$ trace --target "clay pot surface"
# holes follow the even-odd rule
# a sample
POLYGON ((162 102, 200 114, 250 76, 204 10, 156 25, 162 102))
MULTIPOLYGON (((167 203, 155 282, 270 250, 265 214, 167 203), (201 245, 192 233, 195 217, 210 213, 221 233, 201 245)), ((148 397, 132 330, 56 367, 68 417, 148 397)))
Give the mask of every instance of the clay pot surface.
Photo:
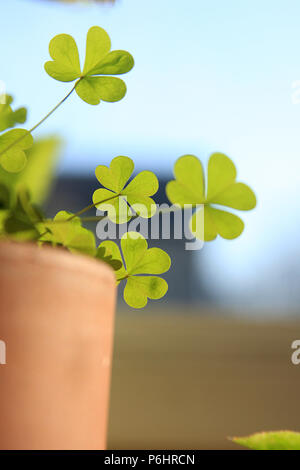
POLYGON ((0 449, 105 449, 108 412, 116 289, 114 272, 104 263, 84 256, 72 254, 60 248, 42 247, 29 243, 0 242, 0 339, 6 344, 6 365, 0 365, 0 449))

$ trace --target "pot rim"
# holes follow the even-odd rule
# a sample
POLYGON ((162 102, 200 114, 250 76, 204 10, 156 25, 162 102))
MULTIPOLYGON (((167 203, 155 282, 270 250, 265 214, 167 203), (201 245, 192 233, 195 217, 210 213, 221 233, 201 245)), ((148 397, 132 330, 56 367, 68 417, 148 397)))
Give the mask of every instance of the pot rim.
POLYGON ((14 262, 16 259, 20 265, 21 260, 26 264, 47 266, 50 268, 56 268, 70 271, 73 273, 78 272, 87 274, 90 276, 96 276, 101 279, 111 283, 116 284, 115 274, 112 268, 104 262, 83 254, 74 253, 59 247, 52 247, 48 245, 44 245, 40 246, 33 242, 21 242, 10 240, 0 240, 0 262, 3 266, 3 262, 14 262))

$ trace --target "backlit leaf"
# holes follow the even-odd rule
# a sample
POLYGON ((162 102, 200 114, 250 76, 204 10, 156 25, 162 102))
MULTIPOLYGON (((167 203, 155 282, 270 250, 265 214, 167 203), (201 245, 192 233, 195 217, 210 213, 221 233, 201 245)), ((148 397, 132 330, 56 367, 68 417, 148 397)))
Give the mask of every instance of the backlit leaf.
POLYGON ((127 51, 119 50, 115 50, 106 55, 93 69, 88 72, 88 75, 116 75, 123 74, 128 72, 132 69, 134 65, 134 61, 132 56, 127 51))
POLYGON ((21 188, 17 194, 16 200, 12 205, 4 222, 4 227, 5 233, 9 235, 13 239, 21 241, 35 240, 39 238, 40 233, 38 229, 38 224, 43 222, 43 216, 39 208, 32 204, 29 192, 25 188, 21 188))
POLYGON ((22 107, 14 111, 12 110, 11 105, 13 101, 12 97, 9 95, 5 95, 4 100, 6 104, 0 104, 0 132, 1 132, 7 129, 15 127, 16 124, 23 124, 26 120, 27 113, 26 108, 22 107))
POLYGON ((126 92, 126 87, 125 83, 121 79, 114 77, 87 77, 76 84, 76 92, 81 99, 89 104, 94 105, 99 104, 101 100, 108 102, 115 102, 121 100, 125 96, 126 92))
POLYGON ((216 231, 222 238, 227 239, 233 239, 238 237, 243 231, 244 227, 244 223, 239 217, 234 214, 214 208, 208 205, 205 207, 205 211, 211 218, 216 229, 216 231))
POLYGON ((252 210, 256 205, 256 198, 252 190, 244 183, 236 182, 236 170, 234 164, 226 155, 219 153, 211 154, 208 164, 207 181, 206 185, 207 189, 206 195, 204 181, 202 164, 196 157, 189 155, 181 157, 175 164, 174 171, 175 179, 167 184, 166 191, 168 198, 173 204, 177 204, 183 207, 184 205, 203 206, 197 208, 190 222, 190 228, 193 234, 198 238, 204 241, 210 241, 215 239, 219 235, 226 239, 233 239, 239 236, 243 232, 244 224, 242 220, 234 214, 221 210, 213 205, 220 205, 241 210, 252 210), (199 211, 202 212, 202 219, 199 216, 199 211), (198 223, 202 220, 202 225, 198 223))
POLYGON ((67 82, 73 81, 80 77, 81 73, 78 49, 75 41, 72 36, 65 34, 61 34, 56 36, 50 41, 49 50, 50 55, 53 60, 45 63, 45 71, 53 78, 60 81, 67 82))
POLYGON ((85 61, 83 70, 81 70, 77 45, 73 37, 65 34, 61 34, 53 38, 50 43, 49 49, 50 55, 53 60, 46 62, 45 67, 46 72, 54 79, 65 82, 77 80, 75 84, 75 89, 79 97, 88 104, 95 105, 99 104, 101 100, 109 102, 113 102, 121 100, 126 95, 126 86, 122 79, 107 75, 118 75, 126 73, 130 71, 134 65, 134 61, 131 55, 126 51, 118 50, 114 51, 110 51, 111 45, 110 39, 107 33, 101 27, 95 26, 88 31, 87 37, 85 61))
POLYGON ((96 167, 95 174, 101 185, 107 188, 116 193, 120 193, 126 184, 133 172, 134 168, 134 162, 129 157, 118 156, 113 159, 110 164, 109 168, 104 165, 100 165, 96 167))
POLYGON ((99 63, 109 52, 111 47, 111 43, 110 38, 106 31, 102 28, 95 26, 90 28, 87 34, 86 49, 86 54, 84 67, 83 72, 84 75, 94 75, 93 69, 97 69, 99 63))
POLYGON ((136 232, 129 232, 123 236, 121 240, 121 246, 127 271, 130 275, 143 274, 161 274, 169 270, 171 262, 168 254, 161 249, 155 247, 148 249, 148 245, 146 239, 140 234, 136 232))
POLYGON ((168 285, 166 281, 160 277, 154 276, 131 276, 127 281, 124 291, 124 299, 128 305, 134 308, 142 308, 146 306, 149 298, 154 300, 162 298, 166 293, 168 289, 168 285))
POLYGON ((48 194, 53 178, 56 163, 61 145, 61 141, 55 137, 49 137, 35 140, 31 148, 25 152, 28 160, 26 165, 22 172, 16 173, 9 173, 0 167, 0 181, 12 188, 13 188, 16 193, 20 187, 26 187, 30 193, 32 202, 40 204, 44 201, 48 194))
POLYGON ((127 222, 135 213, 144 218, 152 217, 156 211, 156 205, 150 196, 156 193, 158 189, 158 181, 156 176, 151 171, 143 171, 137 175, 126 185, 134 169, 134 163, 129 157, 119 156, 112 160, 109 168, 103 165, 97 167, 95 173, 98 181, 108 189, 101 188, 95 191, 93 195, 93 202, 100 211, 107 211, 109 217, 113 222, 120 223, 127 222))
POLYGON ((192 155, 186 155, 181 157, 175 162, 174 169, 175 180, 168 183, 166 189, 167 195, 170 201, 179 205, 182 207, 188 204, 203 204, 205 195, 204 178, 202 165, 198 158, 192 155))
POLYGON ((122 264, 121 268, 116 271, 116 278, 118 283, 123 280, 126 282, 124 293, 124 299, 128 305, 134 308, 143 308, 148 303, 148 298, 153 299, 159 299, 167 293, 168 286, 165 280, 159 277, 150 274, 161 274, 165 272, 170 268, 171 262, 170 258, 167 253, 158 248, 148 248, 147 242, 142 235, 136 232, 129 232, 124 234, 121 240, 121 247, 124 259, 124 264, 120 250, 117 244, 111 241, 105 241, 100 244, 99 248, 104 247, 106 253, 111 255, 113 259, 119 260, 122 264))
POLYGON ((54 217, 53 221, 48 221, 44 222, 44 229, 49 229, 49 233, 40 239, 43 242, 50 242, 54 245, 62 245, 72 252, 94 256, 96 253, 95 238, 93 233, 87 229, 81 226, 81 220, 77 217, 70 219, 72 214, 65 211, 61 211, 54 217))
POLYGON ((207 185, 207 200, 209 200, 217 194, 221 193, 225 189, 229 187, 235 183, 236 175, 236 169, 232 161, 225 155, 221 153, 215 153, 210 156, 208 164, 207 185))
MULTIPOLYGON (((117 246, 114 242, 107 240, 102 243, 97 249, 96 258, 101 260, 108 264, 116 271, 118 271, 118 276, 122 272, 121 269, 123 266, 123 262, 121 258, 120 260, 120 252, 117 246)), ((125 270, 124 273, 125 275, 125 270)))
POLYGON ((240 210, 249 210, 253 209, 256 205, 256 199, 254 194, 252 190, 246 184, 242 183, 234 183, 226 189, 217 195, 216 195, 208 201, 213 204, 217 204, 229 207, 240 210))
POLYGON ((26 155, 24 151, 30 148, 33 143, 33 139, 31 135, 27 130, 23 129, 14 129, 9 131, 8 131, 0 136, 0 163, 3 168, 7 171, 12 173, 16 173, 20 171, 25 167, 27 160, 26 155))

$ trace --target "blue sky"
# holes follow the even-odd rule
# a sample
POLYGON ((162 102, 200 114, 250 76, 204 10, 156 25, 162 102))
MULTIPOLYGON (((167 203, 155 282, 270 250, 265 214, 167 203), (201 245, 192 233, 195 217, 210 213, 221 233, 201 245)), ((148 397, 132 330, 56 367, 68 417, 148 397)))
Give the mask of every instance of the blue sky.
POLYGON ((248 182, 256 191, 259 203, 256 212, 245 214, 246 230, 242 237, 234 242, 220 241, 206 245, 199 257, 199 262, 208 260, 208 280, 213 279, 223 297, 239 302, 239 296, 247 290, 250 299, 265 285, 261 295, 270 306, 277 288, 283 304, 295 296, 296 305, 299 300, 298 286, 300 279, 299 259, 300 159, 300 106, 292 103, 292 83, 300 79, 300 4, 298 0, 188 0, 120 0, 112 7, 73 5, 61 5, 53 1, 31 0, 11 0, 2 4, 2 21, 0 33, 0 79, 6 83, 8 91, 15 96, 16 104, 30 104, 29 126, 33 125, 69 91, 70 85, 54 81, 43 71, 43 64, 48 58, 48 43, 53 36, 62 32, 74 35, 83 56, 87 29, 93 25, 100 25, 110 33, 113 49, 128 49, 134 56, 136 64, 132 72, 125 77, 129 92, 124 100, 116 104, 102 103, 95 108, 85 104, 75 95, 38 131, 39 135, 58 133, 65 139, 65 149, 59 171, 91 172, 98 163, 107 163, 118 154, 131 156, 139 169, 153 169, 170 175, 174 161, 182 154, 193 153, 206 160, 210 152, 218 150, 228 154, 237 164, 240 179, 248 182), (287 281, 287 273, 294 272, 294 287, 287 281))

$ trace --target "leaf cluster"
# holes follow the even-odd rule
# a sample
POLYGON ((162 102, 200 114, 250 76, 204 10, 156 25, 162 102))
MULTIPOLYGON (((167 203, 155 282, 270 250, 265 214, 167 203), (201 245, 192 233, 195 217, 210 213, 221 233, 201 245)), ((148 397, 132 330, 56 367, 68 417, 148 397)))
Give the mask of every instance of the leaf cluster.
POLYGON ((25 167, 27 161, 26 152, 33 144, 33 139, 30 133, 24 129, 12 129, 18 124, 22 124, 26 121, 27 111, 25 108, 20 108, 14 111, 11 106, 13 99, 10 95, 4 95, 4 104, 0 104, 0 133, 6 131, 0 135, 0 164, 2 168, 8 172, 15 173, 22 171, 25 167))
POLYGON ((207 181, 206 183, 202 164, 198 158, 192 155, 185 155, 178 159, 174 167, 174 173, 175 179, 169 182, 166 189, 167 195, 172 204, 178 205, 179 207, 190 206, 196 207, 196 210, 190 221, 190 230, 196 237, 204 241, 212 241, 219 235, 226 239, 233 239, 238 237, 244 231, 244 224, 240 217, 230 212, 222 210, 219 206, 223 206, 238 210, 247 211, 253 209, 256 205, 256 199, 255 195, 249 186, 241 182, 236 182, 237 172, 235 166, 229 157, 221 153, 214 153, 209 158, 207 170, 207 181), (197 222, 202 219, 199 216, 199 211, 204 211, 203 217, 204 227, 197 222))
MULTIPOLYGON (((56 139, 46 139, 34 142, 30 131, 14 127, 26 121, 26 108, 12 110, 12 96, 6 96, 5 104, 0 106, 0 193, 0 236, 17 240, 33 240, 41 245, 46 244, 93 257, 106 263, 115 271, 117 284, 124 282, 124 298, 127 304, 135 308, 143 308, 150 299, 160 299, 166 294, 168 287, 167 282, 159 276, 169 270, 171 261, 167 253, 158 248, 148 248, 147 240, 138 232, 128 232, 121 238, 120 245, 110 240, 105 240, 97 247, 94 234, 84 226, 84 218, 80 216, 92 206, 104 212, 103 216, 117 224, 126 223, 135 217, 151 218, 157 210, 153 197, 160 186, 155 174, 147 170, 134 175, 134 162, 128 156, 116 156, 108 166, 98 165, 94 173, 101 186, 92 194, 92 204, 74 214, 61 210, 51 219, 45 217, 39 205, 43 200, 50 184, 59 143, 56 139)), ((244 223, 232 210, 248 211, 256 206, 256 198, 249 186, 237 180, 237 171, 232 161, 223 153, 215 153, 210 156, 205 177, 203 165, 198 158, 192 155, 184 155, 177 160, 174 167, 174 179, 167 184, 166 191, 168 199, 180 210, 193 206, 194 212, 190 221, 190 230, 196 237, 209 242, 219 235, 227 240, 238 237, 244 229, 244 223), (203 216, 204 225, 198 227, 199 214, 203 216)), ((112 50, 109 36, 102 28, 95 26, 88 30, 84 66, 80 64, 78 47, 73 37, 66 34, 55 36, 49 44, 50 61, 45 63, 45 70, 54 79, 63 82, 75 82, 72 91, 42 120, 32 130, 36 128, 69 97, 74 90, 81 99, 91 105, 96 105, 102 101, 113 102, 121 100, 125 96, 126 86, 123 80, 115 76, 130 72, 135 62, 129 52, 122 50, 112 50)))

